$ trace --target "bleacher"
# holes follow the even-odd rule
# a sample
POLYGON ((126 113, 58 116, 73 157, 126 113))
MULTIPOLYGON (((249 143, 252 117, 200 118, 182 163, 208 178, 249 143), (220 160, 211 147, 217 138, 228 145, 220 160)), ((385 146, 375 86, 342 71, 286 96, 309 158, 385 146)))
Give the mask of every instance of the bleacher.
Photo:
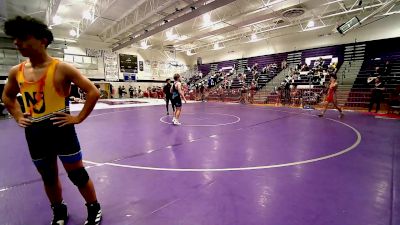
MULTIPOLYGON (((263 87, 278 74, 281 70, 281 62, 287 58, 287 53, 281 53, 279 54, 267 55, 255 57, 248 58, 247 61, 247 66, 252 67, 256 62, 258 65, 259 76, 258 81, 258 89, 261 89, 263 87), (276 66, 266 73, 262 73, 262 69, 267 66, 272 64, 276 64, 276 66)), ((250 85, 251 82, 254 78, 253 74, 249 70, 245 71, 246 75, 246 85, 250 85)), ((243 87, 238 78, 237 78, 233 80, 232 87, 235 89, 243 87)))
POLYGON ((386 89, 383 94, 383 103, 387 103, 396 86, 400 85, 400 47, 398 44, 399 38, 395 39, 389 39, 384 41, 373 41, 368 43, 366 48, 365 59, 354 83, 345 106, 350 107, 363 108, 367 108, 371 97, 371 91, 374 85, 374 82, 368 83, 367 80, 369 76, 376 76, 375 69, 376 67, 380 67, 382 71, 380 74, 385 85, 386 89), (391 69, 389 73, 384 72, 385 65, 388 60, 391 69))

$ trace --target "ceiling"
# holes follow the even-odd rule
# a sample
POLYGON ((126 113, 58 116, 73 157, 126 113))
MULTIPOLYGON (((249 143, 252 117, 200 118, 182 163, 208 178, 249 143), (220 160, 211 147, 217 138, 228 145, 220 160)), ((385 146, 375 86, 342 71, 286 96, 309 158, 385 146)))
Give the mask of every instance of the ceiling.
POLYGON ((384 17, 389 17, 400 12, 399 0, 134 0, 30 0, 28 5, 25 0, 0 0, 7 5, 6 17, 10 18, 16 15, 30 15, 45 20, 46 14, 50 17, 57 16, 62 19, 61 23, 55 25, 51 17, 49 21, 56 38, 82 42, 89 40, 117 50, 123 48, 140 47, 142 41, 146 41, 150 48, 159 49, 175 50, 185 52, 189 50, 196 52, 208 51, 216 45, 237 44, 266 39, 283 35, 295 35, 299 32, 313 32, 323 28, 326 36, 336 32, 337 26, 356 16, 365 24, 384 17), (73 38, 70 34, 72 28, 79 34, 73 38), (205 22, 205 15, 209 15, 208 23, 205 22), (86 10, 87 19, 83 19, 83 14, 86 10), (309 21, 313 21, 314 25, 310 26, 309 21))

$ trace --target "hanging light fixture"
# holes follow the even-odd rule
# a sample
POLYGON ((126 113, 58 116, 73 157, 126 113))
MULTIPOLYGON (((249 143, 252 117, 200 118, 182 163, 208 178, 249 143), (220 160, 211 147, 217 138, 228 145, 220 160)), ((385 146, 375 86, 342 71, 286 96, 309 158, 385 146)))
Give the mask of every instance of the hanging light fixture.
POLYGON ((309 20, 311 21, 308 21, 307 26, 307 28, 313 28, 315 26, 315 22, 313 20, 309 20))

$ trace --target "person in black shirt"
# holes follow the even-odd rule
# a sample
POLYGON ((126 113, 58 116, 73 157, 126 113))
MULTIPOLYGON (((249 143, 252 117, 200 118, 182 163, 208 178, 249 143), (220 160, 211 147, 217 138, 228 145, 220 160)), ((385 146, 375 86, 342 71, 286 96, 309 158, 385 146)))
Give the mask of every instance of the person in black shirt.
POLYGON ((372 88, 371 98, 369 106, 369 111, 370 113, 372 109, 375 102, 376 104, 376 112, 377 114, 380 109, 380 104, 383 94, 384 89, 384 85, 379 76, 375 78, 375 84, 373 90, 372 88))
POLYGON ((389 61, 386 61, 385 65, 383 70, 384 70, 383 72, 385 76, 390 76, 391 74, 391 67, 392 67, 389 61))
POLYGON ((171 88, 170 79, 166 79, 166 84, 163 88, 163 93, 164 91, 166 104, 167 115, 169 115, 169 101, 171 101, 171 105, 172 105, 173 112, 175 112, 175 107, 172 103, 172 97, 171 88))
POLYGON ((134 96, 134 90, 132 86, 130 84, 129 89, 130 98, 133 98, 134 96))

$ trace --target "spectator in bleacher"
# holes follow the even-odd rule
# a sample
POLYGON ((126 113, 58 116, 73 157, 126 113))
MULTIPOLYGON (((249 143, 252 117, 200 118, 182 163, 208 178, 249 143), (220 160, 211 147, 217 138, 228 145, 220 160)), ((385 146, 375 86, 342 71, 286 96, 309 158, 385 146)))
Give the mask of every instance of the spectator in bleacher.
POLYGON ((267 66, 265 66, 263 67, 261 72, 263 73, 261 74, 266 74, 267 72, 267 66))
POLYGON ((383 95, 383 91, 385 90, 383 82, 381 81, 381 77, 379 76, 375 78, 374 86, 372 89, 370 102, 369 107, 369 111, 370 113, 372 109, 374 104, 376 103, 376 113, 378 113, 380 109, 380 105, 383 95))
POLYGON ((384 75, 384 69, 379 67, 375 67, 375 70, 373 74, 372 73, 372 77, 376 77, 380 76, 380 77, 384 75))
POLYGON ((301 71, 302 67, 302 65, 300 61, 295 67, 295 70, 301 71))
POLYGON ((333 75, 336 74, 337 70, 336 65, 335 63, 331 63, 328 67, 327 71, 329 75, 333 75))
POLYGON ((259 74, 256 70, 253 75, 254 80, 258 82, 259 78, 259 74))
POLYGON ((293 68, 290 68, 290 69, 289 73, 292 78, 293 82, 295 82, 300 79, 300 78, 299 74, 297 70, 293 70, 293 68))
POLYGON ((391 67, 392 67, 389 61, 386 61, 383 71, 384 75, 386 76, 390 76, 391 72, 391 67))
POLYGON ((319 59, 314 62, 314 69, 318 71, 322 70, 324 63, 324 61, 322 57, 319 58, 319 59))
POLYGON ((310 70, 308 65, 306 64, 305 64, 301 66, 301 70, 299 71, 309 71, 310 70))
POLYGON ((287 68, 287 61, 284 59, 281 63, 281 69, 283 70, 287 68))
POLYGON ((344 115, 341 109, 341 108, 338 107, 337 102, 336 92, 338 87, 337 77, 334 75, 330 77, 330 82, 328 92, 326 99, 326 104, 324 109, 322 113, 317 116, 322 117, 323 117, 330 103, 334 104, 333 105, 339 112, 340 113, 339 118, 342 118, 344 115))

